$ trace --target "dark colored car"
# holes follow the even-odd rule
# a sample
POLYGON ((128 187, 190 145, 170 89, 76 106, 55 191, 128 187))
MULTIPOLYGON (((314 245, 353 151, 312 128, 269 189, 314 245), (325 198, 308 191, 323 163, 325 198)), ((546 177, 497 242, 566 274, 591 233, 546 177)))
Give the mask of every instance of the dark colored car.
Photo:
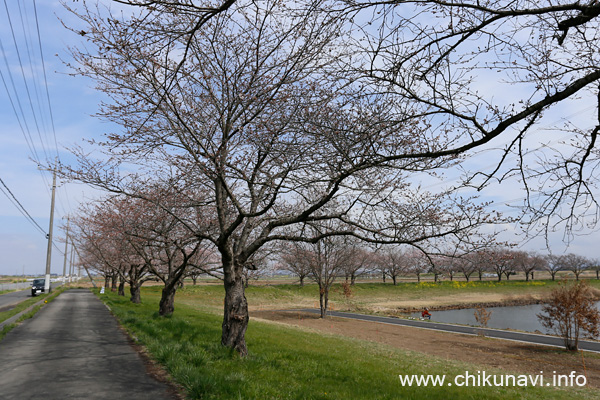
POLYGON ((38 293, 42 293, 45 292, 45 279, 34 279, 32 284, 31 289, 32 296, 34 296, 38 293))

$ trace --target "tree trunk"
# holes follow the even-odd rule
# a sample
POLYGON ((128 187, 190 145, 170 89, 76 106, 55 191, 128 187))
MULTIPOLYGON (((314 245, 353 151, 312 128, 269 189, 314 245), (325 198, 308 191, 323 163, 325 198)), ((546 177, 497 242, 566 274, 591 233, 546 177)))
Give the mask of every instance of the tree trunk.
POLYGON ((550 272, 551 274, 551 278, 553 282, 555 279, 556 272, 550 272))
POLYGON ((396 286, 397 284, 397 279, 396 275, 392 275, 393 285, 396 286))
POLYGON ((578 338, 574 338, 566 337, 564 339, 565 346, 568 351, 577 351, 578 349, 578 338))
POLYGON ((500 282, 502 278, 502 273, 497 273, 498 278, 498 282, 500 282))
POLYGON ((599 273, 600 275, 600 270, 597 269, 596 272, 596 278, 597 280, 600 279, 599 273))
POLYGON ((130 296, 131 294, 130 301, 133 303, 137 304, 141 303, 141 285, 138 283, 131 284, 130 282, 130 296))
POLYGON ((482 271, 478 271, 479 282, 480 281, 482 281, 482 271))
POLYGON ((106 274, 108 275, 105 275, 105 281, 104 286, 105 290, 108 290, 110 283, 110 275, 106 274))
POLYGON ((125 296, 125 280, 123 276, 121 274, 119 277, 118 296, 125 296))
POLYGON ((534 271, 532 271, 531 274, 531 279, 534 280, 534 271))
POLYGON ((420 283, 421 279, 420 278, 420 274, 417 274, 418 283, 420 283))
POLYGON ((159 315, 163 316, 167 316, 171 315, 174 311, 174 299, 177 289, 177 282, 170 282, 165 285, 162 291, 161 299, 159 303, 159 315))
POLYGON ((386 275, 384 272, 382 275, 383 283, 386 283, 386 275))
POLYGON ((449 273, 450 281, 453 281, 453 272, 451 272, 449 273))
POLYGON ((111 291, 113 292, 117 291, 117 276, 116 274, 112 274, 111 279, 111 291))
POLYGON ((328 288, 324 287, 320 289, 320 318, 324 318, 327 316, 328 304, 328 288))
POLYGON ((470 278, 470 275, 468 274, 462 274, 464 275, 467 282, 469 282, 470 278))
POLYGON ((225 261, 223 266, 224 274, 224 285, 225 289, 224 312, 224 316, 222 326, 222 337, 221 341, 222 345, 235 350, 242 356, 246 356, 248 352, 245 340, 245 333, 249 322, 248 305, 245 295, 242 266, 227 266, 225 261))
POLYGON ((351 283, 352 287, 354 284, 355 286, 356 276, 353 272, 351 275, 351 283))
POLYGON ((300 287, 303 287, 304 286, 304 282, 305 276, 303 275, 301 275, 299 276, 300 280, 300 287))

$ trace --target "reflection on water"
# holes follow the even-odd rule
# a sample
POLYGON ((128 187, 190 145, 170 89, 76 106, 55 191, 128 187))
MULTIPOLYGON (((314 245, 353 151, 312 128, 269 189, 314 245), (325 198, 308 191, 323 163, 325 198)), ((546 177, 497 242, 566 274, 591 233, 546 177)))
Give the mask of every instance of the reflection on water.
MULTIPOLYGON (((491 316, 486 327, 500 329, 511 329, 532 332, 538 331, 546 334, 553 333, 542 326, 537 317, 542 311, 542 305, 536 304, 535 305, 486 308, 487 311, 491 311, 491 316)), ((432 316, 431 321, 479 326, 481 325, 476 321, 474 314, 476 309, 460 309, 462 310, 431 311, 432 316)), ((413 313, 412 317, 421 317, 420 313, 413 313)), ((600 306, 600 301, 596 306, 600 306)))

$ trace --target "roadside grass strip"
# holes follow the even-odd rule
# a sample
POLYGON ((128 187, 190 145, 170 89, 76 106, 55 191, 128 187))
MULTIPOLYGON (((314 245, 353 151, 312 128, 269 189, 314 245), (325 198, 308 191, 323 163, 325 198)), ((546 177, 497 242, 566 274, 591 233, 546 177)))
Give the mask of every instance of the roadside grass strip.
POLYGON ((39 311, 46 302, 50 302, 66 289, 63 286, 55 289, 49 294, 42 294, 37 297, 28 299, 20 303, 10 310, 0 313, 0 339, 1 339, 20 322, 26 319, 31 318, 39 311))
MULTIPOLYGON (((467 387, 454 385, 432 386, 403 385, 398 375, 445 376, 448 383, 467 371, 474 375, 486 368, 475 365, 393 348, 382 344, 314 332, 304 329, 273 323, 251 320, 246 334, 249 356, 242 358, 220 344, 222 316, 192 305, 189 291, 185 304, 176 302, 174 314, 170 317, 161 317, 157 314, 159 295, 156 290, 142 290, 142 304, 132 304, 128 298, 111 293, 99 295, 137 343, 144 346, 152 358, 162 365, 177 384, 184 388, 187 399, 455 399, 569 399, 600 398, 595 390, 575 387, 561 388, 533 386, 467 387)), ((507 371, 486 369, 487 374, 507 374, 507 371)))

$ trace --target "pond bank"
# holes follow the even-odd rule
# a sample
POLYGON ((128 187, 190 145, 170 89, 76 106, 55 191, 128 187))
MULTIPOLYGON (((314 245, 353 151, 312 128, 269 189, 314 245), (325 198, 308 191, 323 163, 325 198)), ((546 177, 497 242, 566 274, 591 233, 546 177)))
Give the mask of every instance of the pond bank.
MULTIPOLYGON (((480 308, 480 307, 487 308, 499 307, 518 306, 541 304, 545 303, 545 299, 529 296, 521 298, 513 298, 496 301, 492 301, 472 302, 455 304, 439 305, 433 304, 427 308, 432 311, 441 311, 465 309, 480 308)), ((423 308, 415 307, 401 307, 394 311, 401 314, 408 314, 422 311, 423 308)))

